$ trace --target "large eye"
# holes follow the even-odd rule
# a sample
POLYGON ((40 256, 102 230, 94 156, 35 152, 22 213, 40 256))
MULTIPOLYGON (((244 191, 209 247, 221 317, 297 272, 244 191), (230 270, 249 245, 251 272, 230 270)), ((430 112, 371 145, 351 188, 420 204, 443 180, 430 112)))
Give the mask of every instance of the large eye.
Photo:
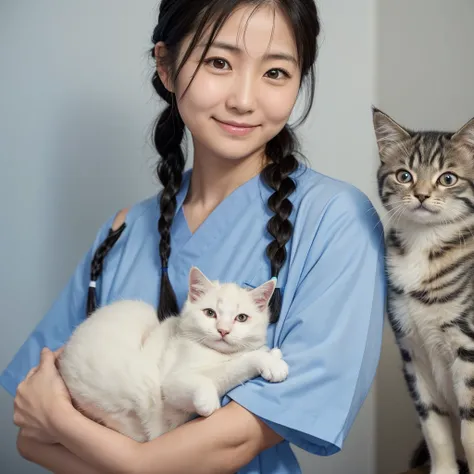
POLYGON ((412 174, 405 170, 401 170, 397 172, 396 177, 396 178, 400 183, 405 184, 409 183, 413 181, 413 179, 412 174))
POLYGON ((448 187, 452 186, 457 183, 458 179, 458 178, 455 174, 450 172, 446 172, 439 177, 438 182, 443 186, 448 187))
POLYGON ((239 322, 243 322, 247 321, 248 317, 248 315, 242 313, 242 314, 237 315, 235 319, 235 320, 239 322))
POLYGON ((207 316, 211 318, 215 318, 216 316, 216 312, 214 310, 210 308, 207 308, 203 310, 203 313, 207 316))

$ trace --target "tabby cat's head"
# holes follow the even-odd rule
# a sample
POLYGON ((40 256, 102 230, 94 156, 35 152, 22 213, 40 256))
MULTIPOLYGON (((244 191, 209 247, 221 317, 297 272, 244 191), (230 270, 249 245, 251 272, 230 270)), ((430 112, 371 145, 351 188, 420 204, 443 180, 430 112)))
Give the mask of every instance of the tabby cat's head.
POLYGON ((381 162, 378 172, 378 187, 381 200, 384 206, 390 213, 391 220, 406 219, 428 225, 436 225, 448 223, 474 213, 474 117, 455 133, 435 131, 414 131, 404 128, 383 112, 374 107, 373 112, 374 125, 381 162))

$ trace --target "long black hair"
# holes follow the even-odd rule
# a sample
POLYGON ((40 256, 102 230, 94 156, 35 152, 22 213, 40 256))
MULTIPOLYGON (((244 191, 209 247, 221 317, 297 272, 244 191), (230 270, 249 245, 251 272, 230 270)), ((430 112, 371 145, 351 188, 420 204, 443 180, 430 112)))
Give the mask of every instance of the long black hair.
MULTIPOLYGON (((167 53, 164 59, 174 82, 185 63, 209 26, 213 27, 202 56, 200 66, 210 46, 226 20, 236 8, 245 5, 261 6, 272 5, 284 13, 291 23, 297 46, 302 82, 308 85, 309 95, 302 121, 306 119, 313 103, 315 78, 314 65, 317 54, 317 38, 321 29, 314 0, 161 0, 158 23, 153 32, 152 41, 154 45, 161 41, 166 45, 167 53), (192 40, 178 65, 178 57, 183 40, 192 34, 192 40)), ((160 235, 161 281, 161 290, 158 311, 158 317, 160 321, 179 312, 176 296, 168 275, 168 264, 171 252, 170 230, 177 207, 176 196, 180 188, 185 164, 185 157, 182 146, 185 126, 178 110, 174 94, 169 92, 155 70, 152 80, 153 88, 168 105, 157 120, 153 133, 153 141, 160 157, 157 167, 157 174, 163 186, 160 201, 161 214, 158 225, 160 235)), ((293 207, 289 198, 296 188, 295 182, 290 176, 298 167, 297 157, 298 143, 290 126, 286 125, 266 146, 265 154, 270 161, 261 174, 263 182, 275 191, 268 199, 268 206, 273 214, 266 227, 273 239, 267 247, 266 252, 270 265, 270 276, 277 277, 286 259, 286 245, 292 236, 293 228, 289 218, 293 207)), ((281 294, 277 287, 270 302, 271 322, 277 322, 281 306, 281 294)), ((156 59, 153 47, 150 54, 156 59)))

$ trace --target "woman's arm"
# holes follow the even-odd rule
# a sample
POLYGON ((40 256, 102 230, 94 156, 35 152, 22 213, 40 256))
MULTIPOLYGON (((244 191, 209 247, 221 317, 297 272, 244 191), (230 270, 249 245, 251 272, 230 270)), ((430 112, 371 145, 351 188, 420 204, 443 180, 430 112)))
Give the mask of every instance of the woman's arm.
POLYGON ((104 471, 100 472, 89 465, 62 446, 58 444, 44 444, 31 439, 24 436, 20 430, 17 441, 17 449, 21 456, 28 461, 39 465, 56 474, 104 474, 104 471))
POLYGON ((208 418, 194 420, 150 442, 141 444, 91 421, 75 410, 69 407, 61 416, 57 425, 57 438, 62 445, 77 456, 103 472, 149 474, 217 474, 234 473, 249 462, 262 451, 280 442, 282 438, 273 431, 261 420, 235 402, 231 402, 208 418))

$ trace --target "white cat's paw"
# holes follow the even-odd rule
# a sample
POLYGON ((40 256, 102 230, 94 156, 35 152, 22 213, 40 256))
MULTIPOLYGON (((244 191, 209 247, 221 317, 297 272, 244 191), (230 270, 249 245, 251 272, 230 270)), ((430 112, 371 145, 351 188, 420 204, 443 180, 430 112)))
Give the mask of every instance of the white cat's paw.
POLYGON ((221 407, 219 398, 216 388, 211 384, 205 384, 198 388, 195 393, 193 399, 193 403, 197 414, 204 417, 208 417, 218 409, 221 407))
POLYGON ((266 357, 262 357, 261 374, 262 378, 263 378, 269 382, 275 383, 284 381, 287 377, 289 372, 289 368, 287 363, 281 358, 282 356, 280 349, 273 349, 266 357))
POLYGON ((459 472, 458 468, 456 465, 455 467, 449 468, 435 468, 433 471, 433 468, 430 472, 430 474, 458 474, 459 472))
POLYGON ((274 357, 278 358, 279 359, 283 359, 283 356, 281 350, 278 348, 274 348, 270 350, 270 354, 274 357))

